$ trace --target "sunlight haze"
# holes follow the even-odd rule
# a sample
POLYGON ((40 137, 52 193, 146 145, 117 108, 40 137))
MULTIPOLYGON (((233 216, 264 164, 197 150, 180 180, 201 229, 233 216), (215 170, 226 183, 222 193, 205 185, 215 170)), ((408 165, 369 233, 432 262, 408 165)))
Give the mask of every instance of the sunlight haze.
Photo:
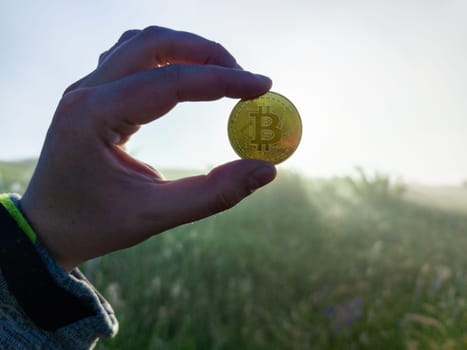
MULTIPOLYGON (((111 46, 126 29, 140 29, 153 24, 196 33, 222 44, 235 56, 244 69, 270 76, 274 84, 272 89, 288 97, 296 105, 302 116, 304 131, 301 144, 296 153, 278 168, 291 168, 312 176, 350 175, 356 165, 406 180, 432 184, 458 184, 467 179, 467 59, 467 4, 463 1, 304 1, 244 1, 228 2, 191 0, 174 2, 140 1, 113 1, 49 2, 20 1, 4 3, 0 15, 2 54, 0 69, 0 124, 2 135, 0 142, 0 159, 37 157, 55 108, 65 88, 95 68, 99 54, 111 46)), ((227 119, 236 100, 223 99, 215 102, 187 103, 179 105, 166 116, 144 127, 129 143, 128 149, 135 156, 161 168, 191 168, 204 170, 236 158, 227 138, 227 119)))

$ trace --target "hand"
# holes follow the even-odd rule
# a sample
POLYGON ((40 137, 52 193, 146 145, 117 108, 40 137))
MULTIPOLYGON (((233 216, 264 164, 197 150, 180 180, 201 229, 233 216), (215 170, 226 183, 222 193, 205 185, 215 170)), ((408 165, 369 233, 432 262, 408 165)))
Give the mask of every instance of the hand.
MULTIPOLYGON (((165 181, 157 171, 127 154, 122 147, 141 125, 148 123, 165 114, 180 101, 216 100, 222 97, 251 98, 261 95, 271 88, 271 80, 242 70, 233 57, 220 45, 190 33, 174 31, 158 27, 150 27, 143 30, 127 31, 112 48, 101 55, 98 67, 90 74, 69 87, 61 99, 50 126, 35 173, 21 201, 21 208, 38 235, 39 239, 62 266, 68 270, 91 258, 134 245, 167 229, 203 218, 233 206, 256 189, 272 181, 276 173, 274 167, 266 162, 253 160, 238 160, 217 167, 208 174, 171 181, 165 181)), ((180 149, 180 154, 190 151, 180 149)))

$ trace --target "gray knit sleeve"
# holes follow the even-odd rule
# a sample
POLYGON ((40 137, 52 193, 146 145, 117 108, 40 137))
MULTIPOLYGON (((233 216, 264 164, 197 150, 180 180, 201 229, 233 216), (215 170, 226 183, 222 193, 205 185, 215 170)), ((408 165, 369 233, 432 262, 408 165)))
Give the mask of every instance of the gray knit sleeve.
MULTIPOLYGON (((92 311, 91 315, 78 320, 52 331, 47 331, 37 326, 28 316, 21 307, 15 297, 11 292, 1 270, 0 271, 0 349, 28 350, 33 349, 92 349, 99 338, 114 336, 118 330, 118 322, 110 305, 95 289, 82 273, 77 268, 68 274, 49 254, 38 240, 33 245, 56 284, 76 297, 83 304, 87 305, 92 311)), ((17 203, 17 197, 11 198, 17 203)), ((68 310, 63 310, 64 314, 68 310)))

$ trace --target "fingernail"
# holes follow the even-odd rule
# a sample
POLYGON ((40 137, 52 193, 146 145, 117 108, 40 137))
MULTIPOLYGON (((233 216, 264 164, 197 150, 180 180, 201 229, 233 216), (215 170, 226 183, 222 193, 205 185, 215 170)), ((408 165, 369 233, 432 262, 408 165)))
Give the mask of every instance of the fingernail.
POLYGON ((248 180, 248 186, 251 191, 253 191, 260 187, 261 187, 272 181, 276 176, 276 171, 275 167, 271 164, 265 165, 257 169, 250 174, 248 180))

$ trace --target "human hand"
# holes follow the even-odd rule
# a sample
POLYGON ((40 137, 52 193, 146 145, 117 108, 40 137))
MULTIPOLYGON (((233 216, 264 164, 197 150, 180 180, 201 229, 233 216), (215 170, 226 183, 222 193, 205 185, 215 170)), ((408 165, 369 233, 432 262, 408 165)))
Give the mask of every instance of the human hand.
POLYGON ((127 154, 121 146, 143 125, 163 116, 180 101, 216 100, 222 97, 251 98, 261 95, 271 88, 271 80, 242 70, 233 57, 220 45, 190 33, 174 31, 158 27, 149 27, 142 31, 127 31, 112 48, 101 55, 98 67, 92 73, 70 86, 65 92, 57 108, 47 135, 36 170, 21 201, 21 208, 37 233, 39 239, 59 263, 68 270, 91 258, 134 245, 167 229, 203 218, 233 206, 256 189, 272 181, 277 173, 270 163, 254 160, 237 160, 217 167, 208 174, 171 181, 165 181, 157 171, 127 154))

